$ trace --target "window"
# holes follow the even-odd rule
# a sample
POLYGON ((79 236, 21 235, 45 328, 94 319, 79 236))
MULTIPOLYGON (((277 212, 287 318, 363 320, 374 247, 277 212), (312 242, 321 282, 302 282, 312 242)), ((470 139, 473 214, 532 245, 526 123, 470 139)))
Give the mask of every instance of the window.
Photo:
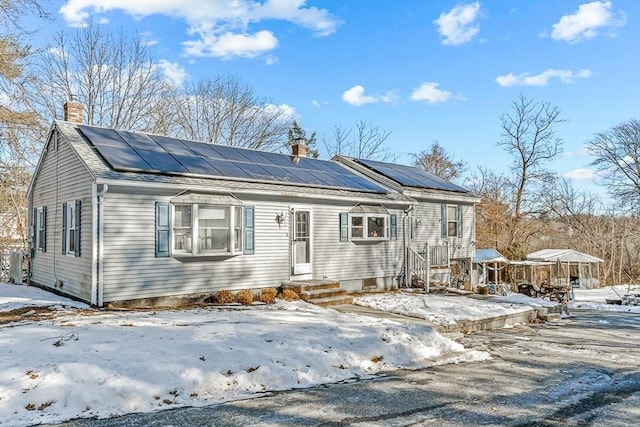
POLYGON ((442 230, 441 234, 443 238, 450 237, 462 237, 462 205, 451 205, 443 204, 441 208, 442 218, 441 217, 442 230))
POLYGON ((45 252, 46 250, 46 215, 47 207, 42 207, 40 208, 34 209, 34 247, 38 250, 45 252))
POLYGON ((81 200, 76 200, 68 203, 63 203, 62 212, 62 221, 63 225, 62 236, 62 253, 66 255, 80 256, 80 214, 81 200))
POLYGON ((239 206, 222 206, 194 203, 196 204, 173 204, 173 252, 177 254, 205 255, 210 254, 236 254, 242 251, 243 245, 243 209, 239 206))
POLYGON ((377 214, 373 215, 363 215, 351 215, 351 239, 388 239, 388 223, 389 215, 381 215, 377 214))

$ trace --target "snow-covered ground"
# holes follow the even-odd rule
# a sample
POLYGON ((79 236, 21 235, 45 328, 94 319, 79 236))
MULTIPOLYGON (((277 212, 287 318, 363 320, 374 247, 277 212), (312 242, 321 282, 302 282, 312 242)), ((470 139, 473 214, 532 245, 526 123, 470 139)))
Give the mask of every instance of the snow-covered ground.
POLYGON ((575 289, 575 300, 569 304, 569 308, 579 309, 624 312, 640 313, 640 305, 623 305, 607 304, 606 299, 612 300, 621 299, 625 295, 640 295, 640 285, 619 285, 615 286, 595 289, 575 289))
POLYGON ((236 399, 260 392, 289 389, 365 377, 384 371, 403 367, 412 368, 487 359, 489 353, 467 350, 461 345, 442 336, 427 325, 399 323, 325 309, 302 302, 278 302, 273 305, 227 308, 208 307, 195 309, 121 312, 88 310, 86 306, 32 287, 0 284, 0 423, 15 426, 61 421, 77 417, 107 417, 134 412, 145 412, 181 406, 195 406, 236 399), (22 308, 22 319, 2 324, 3 316, 22 308), (37 319, 42 309, 24 309, 47 306, 55 309, 55 316, 37 319))
MULTIPOLYGON (((133 412, 146 412, 182 406, 198 406, 242 398, 256 393, 312 386, 317 384, 351 380, 402 367, 413 368, 450 363, 484 360, 490 357, 488 353, 468 350, 422 324, 402 324, 372 317, 342 313, 300 302, 286 302, 248 307, 208 307, 181 310, 107 311, 94 310, 85 305, 32 287, 0 284, 0 423, 15 426, 61 421, 77 417, 108 417, 133 412)), ((446 325, 461 320, 476 320, 557 304, 519 294, 474 298, 399 292, 358 297, 355 302, 378 309, 428 320, 434 324, 446 325)), ((616 298, 611 289, 577 290, 573 308, 640 312, 640 307, 605 305, 605 299, 616 298)), ((615 288, 619 294, 640 293, 640 285, 631 289, 615 288)))

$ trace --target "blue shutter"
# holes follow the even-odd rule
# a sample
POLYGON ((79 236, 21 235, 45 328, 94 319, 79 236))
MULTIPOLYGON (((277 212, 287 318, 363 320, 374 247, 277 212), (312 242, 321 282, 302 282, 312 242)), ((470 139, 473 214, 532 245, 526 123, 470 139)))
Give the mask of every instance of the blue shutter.
POLYGON ((75 249, 74 256, 79 257, 81 253, 80 250, 80 243, 81 239, 80 237, 81 229, 80 224, 81 226, 81 200, 77 199, 79 200, 75 200, 75 249))
POLYGON ((448 227, 447 222, 447 205, 445 204, 441 204, 441 237, 445 239, 448 235, 447 231, 448 227))
POLYGON ((457 209, 457 236, 462 238, 463 234, 463 215, 462 206, 458 204, 457 209))
POLYGON ((62 204, 62 242, 61 246, 63 255, 66 254, 66 250, 67 250, 66 246, 67 226, 67 204, 66 202, 62 204))
POLYGON ((43 241, 41 245, 42 249, 42 252, 46 252, 47 232, 47 208, 45 205, 42 209, 43 215, 42 213, 43 218, 43 222, 42 226, 43 230, 43 241))
POLYGON ((340 227, 340 241, 345 242, 343 241, 348 241, 348 213, 340 213, 339 215, 340 227))
POLYGON ((170 254, 169 245, 170 239, 169 202, 156 202, 156 213, 155 232, 156 236, 155 241, 155 257, 168 257, 170 254))
POLYGON ((38 234, 37 219, 37 208, 33 208, 32 229, 33 233, 32 242, 32 246, 33 252, 31 253, 35 254, 37 251, 39 244, 38 237, 37 232, 38 234))
POLYGON ((244 218, 243 230, 244 238, 244 248, 243 253, 246 255, 251 255, 255 253, 255 207, 251 206, 245 206, 243 218, 244 218))
POLYGON ((393 240, 397 240, 397 215, 395 214, 391 214, 390 219, 390 239, 393 240))

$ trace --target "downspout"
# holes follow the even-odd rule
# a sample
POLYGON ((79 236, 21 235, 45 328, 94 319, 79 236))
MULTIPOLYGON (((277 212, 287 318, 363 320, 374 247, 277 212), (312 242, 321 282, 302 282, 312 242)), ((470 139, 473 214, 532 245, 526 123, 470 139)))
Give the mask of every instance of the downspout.
POLYGON ((97 306, 102 307, 104 303, 104 276, 103 272, 104 268, 103 256, 104 246, 104 240, 103 236, 104 230, 104 197, 108 190, 108 185, 103 183, 102 190, 97 195, 97 219, 96 223, 97 233, 97 279, 96 294, 97 306))
POLYGON ((97 251, 98 245, 98 234, 97 236, 98 228, 98 220, 97 215, 98 209, 97 205, 98 201, 97 185, 95 181, 92 184, 91 214, 92 222, 92 251, 91 274, 91 288, 90 297, 92 306, 97 306, 98 297, 97 287, 98 285, 98 276, 97 278, 98 267, 97 263, 98 257, 97 251))

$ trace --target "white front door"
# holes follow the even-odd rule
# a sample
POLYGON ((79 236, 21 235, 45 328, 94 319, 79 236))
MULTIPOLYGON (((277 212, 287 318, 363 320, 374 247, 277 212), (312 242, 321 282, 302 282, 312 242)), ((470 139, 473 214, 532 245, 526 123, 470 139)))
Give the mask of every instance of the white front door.
POLYGON ((292 261, 292 275, 311 275, 312 271, 312 229, 312 212, 310 209, 296 208, 292 208, 292 226, 291 239, 292 261))

